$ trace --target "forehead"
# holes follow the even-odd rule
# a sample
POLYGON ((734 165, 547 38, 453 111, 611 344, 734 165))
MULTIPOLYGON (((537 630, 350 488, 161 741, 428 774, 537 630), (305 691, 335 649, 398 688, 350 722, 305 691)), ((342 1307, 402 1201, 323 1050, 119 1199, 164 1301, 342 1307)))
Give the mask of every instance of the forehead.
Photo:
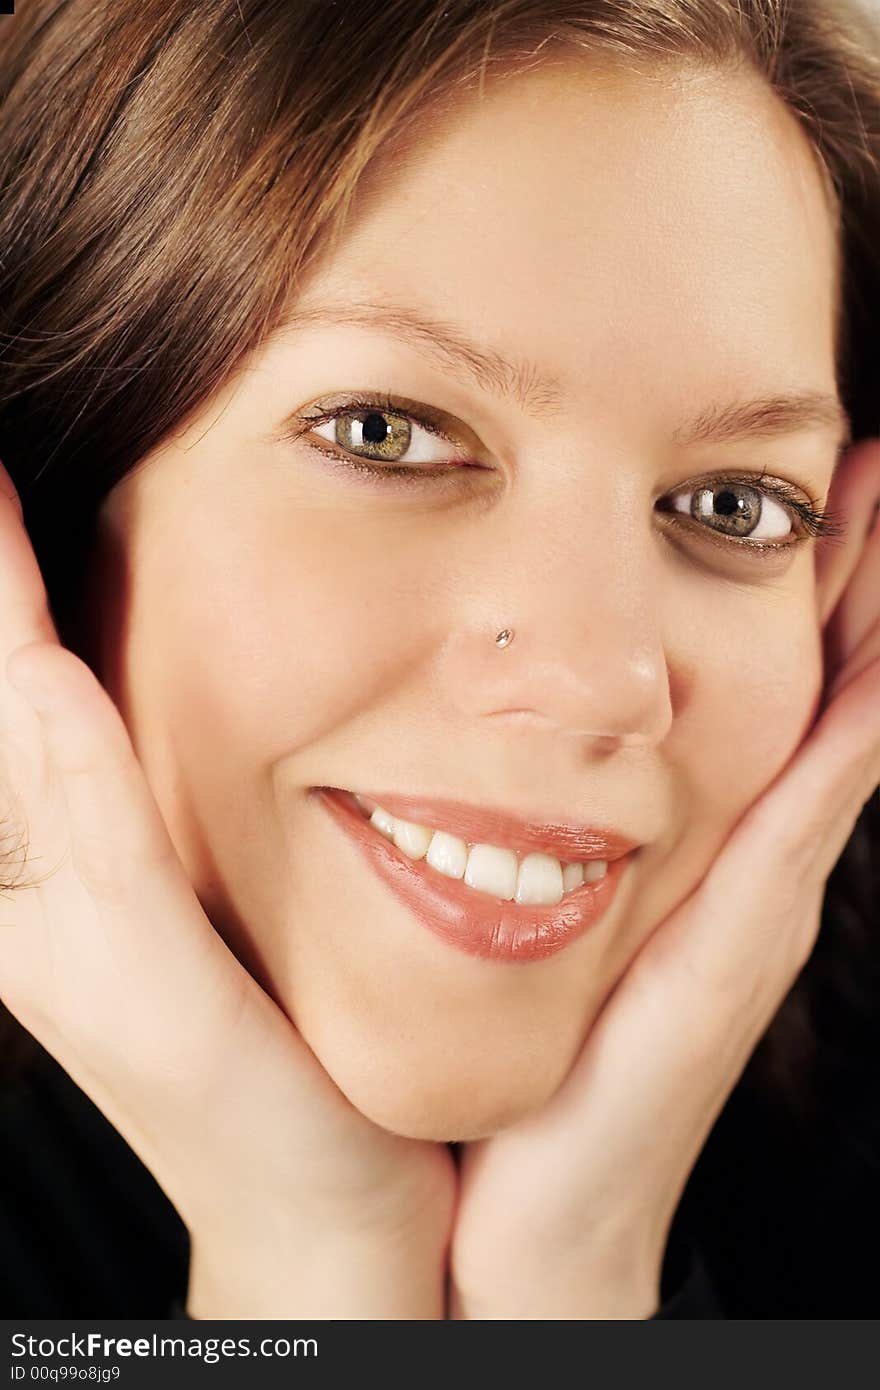
POLYGON ((729 374, 745 387, 765 373, 768 357, 789 363, 792 377, 833 379, 833 328, 837 296, 837 232, 834 211, 818 160, 797 120, 760 75, 747 66, 724 72, 691 67, 635 72, 577 56, 489 80, 482 93, 464 95, 375 162, 358 188, 343 236, 306 285, 301 308, 357 297, 422 305, 540 362, 565 396, 603 378, 657 370, 658 351, 669 374, 685 366, 688 390, 701 369, 729 374))

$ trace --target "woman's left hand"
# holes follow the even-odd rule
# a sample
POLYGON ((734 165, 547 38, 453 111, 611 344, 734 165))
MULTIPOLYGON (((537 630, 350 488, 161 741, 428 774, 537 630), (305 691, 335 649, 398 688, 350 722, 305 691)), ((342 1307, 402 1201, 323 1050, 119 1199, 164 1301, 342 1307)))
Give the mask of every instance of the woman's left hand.
POLYGON ((844 848, 862 808, 880 782, 880 524, 862 541, 880 476, 880 449, 865 444, 850 523, 860 528, 839 588, 821 616, 825 631, 825 688, 818 719, 784 769, 743 815, 695 891, 653 932, 611 995, 561 1087, 542 1110, 488 1139, 464 1145, 448 1270, 448 1317, 488 1319, 646 1319, 656 1313, 667 1234, 688 1177, 721 1109, 760 1039, 812 951, 819 931, 826 881, 844 848))

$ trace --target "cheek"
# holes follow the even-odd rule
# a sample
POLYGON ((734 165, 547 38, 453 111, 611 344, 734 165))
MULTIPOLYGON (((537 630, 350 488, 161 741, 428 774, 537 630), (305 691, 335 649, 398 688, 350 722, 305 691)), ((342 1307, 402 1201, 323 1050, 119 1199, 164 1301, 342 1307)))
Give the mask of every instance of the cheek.
POLYGON ((678 732, 680 756, 686 761, 695 805, 727 817, 741 812, 766 789, 802 742, 815 716, 823 680, 821 633, 808 604, 797 610, 793 619, 782 609, 769 620, 765 612, 741 634, 737 642, 715 650, 711 661, 705 661, 697 672, 690 709, 678 732))
POLYGON ((387 545, 378 545, 365 528, 347 527, 341 544, 339 517, 310 512, 294 526, 234 535, 225 542, 222 554, 202 543, 175 581, 182 600, 174 609, 174 659, 189 676, 191 717, 203 720, 212 710, 216 721, 228 724, 232 744, 261 744, 268 757, 310 743, 350 720, 393 688, 411 667, 419 633, 420 595, 400 578, 409 571, 397 558, 389 575, 387 545), (269 730, 276 746, 266 746, 269 730), (191 640, 199 632, 198 649, 191 640))
MULTIPOLYGON (((389 576, 387 543, 378 548, 362 528, 348 527, 341 544, 339 518, 309 512, 298 525, 234 526, 230 515, 205 517, 198 531, 165 529, 140 548, 132 576, 125 645, 127 723, 171 834, 209 915, 242 959, 255 969, 247 944, 250 923, 279 920, 277 867, 289 853, 277 801, 278 785, 332 780, 333 767, 351 765, 344 746, 352 738, 356 754, 362 715, 411 679, 424 596, 401 581, 408 568, 396 565, 389 576), (273 774, 302 753, 294 773, 273 774), (326 753, 340 744, 337 764, 326 753)), ((261 951, 272 932, 263 927, 261 951)))

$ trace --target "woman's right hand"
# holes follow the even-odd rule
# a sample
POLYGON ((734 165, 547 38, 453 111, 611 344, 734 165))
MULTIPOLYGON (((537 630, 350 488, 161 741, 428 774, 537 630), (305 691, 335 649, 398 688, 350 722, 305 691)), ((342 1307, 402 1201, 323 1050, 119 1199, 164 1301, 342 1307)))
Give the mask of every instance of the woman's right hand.
POLYGON ((337 1088, 285 1014, 242 966, 208 920, 177 854, 116 705, 84 662, 60 644, 14 487, 0 464, 0 908, 0 999, 96 1104, 153 1174, 188 1226, 192 1247, 187 1311, 194 1317, 443 1318, 445 1256, 455 1198, 456 1169, 447 1145, 398 1137, 370 1123, 337 1088), (27 848, 26 875, 21 874, 21 844, 27 848))

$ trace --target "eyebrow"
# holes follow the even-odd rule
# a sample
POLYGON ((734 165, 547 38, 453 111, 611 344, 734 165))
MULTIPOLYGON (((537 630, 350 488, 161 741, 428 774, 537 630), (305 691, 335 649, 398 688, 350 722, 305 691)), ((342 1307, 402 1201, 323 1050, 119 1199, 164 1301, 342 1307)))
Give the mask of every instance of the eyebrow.
POLYGON ((404 341, 420 354, 431 359, 466 385, 477 384, 483 391, 515 400, 527 413, 541 420, 557 414, 564 401, 564 390, 558 378, 540 372, 534 364, 525 359, 511 360, 497 350, 476 343, 455 325, 424 312, 400 305, 367 301, 347 301, 343 306, 319 305, 298 310, 285 326, 285 332, 295 331, 302 326, 330 324, 339 326, 372 328, 404 341))
MULTIPOLYGON (((529 359, 511 359, 496 349, 475 342, 457 325, 404 305, 362 300, 300 307, 284 325, 284 333, 315 325, 366 327, 401 340, 464 383, 503 398, 511 398, 529 415, 541 421, 559 415, 567 396, 559 377, 542 372, 529 359)), ((808 430, 834 428, 839 450, 851 441, 850 420, 837 394, 810 389, 766 393, 757 399, 712 404, 676 429, 671 442, 685 446, 703 442, 721 442, 750 437, 768 437, 808 430)))
POLYGON ((745 437, 767 437, 811 429, 835 429, 838 448, 851 441, 850 420, 837 394, 812 389, 766 395, 755 400, 710 406, 692 421, 680 427, 673 435, 673 442, 685 445, 707 441, 717 442, 745 437))

